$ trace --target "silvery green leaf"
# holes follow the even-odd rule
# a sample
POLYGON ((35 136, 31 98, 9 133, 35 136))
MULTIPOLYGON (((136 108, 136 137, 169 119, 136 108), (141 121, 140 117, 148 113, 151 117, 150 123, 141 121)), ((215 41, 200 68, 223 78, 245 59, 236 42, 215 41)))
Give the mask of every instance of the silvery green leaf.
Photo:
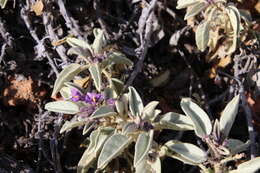
POLYGON ((197 3, 188 9, 186 14, 184 18, 184 20, 188 20, 187 19, 196 15, 200 13, 203 9, 207 7, 207 3, 205 2, 199 2, 201 3, 197 3))
POLYGON ((60 130, 60 133, 62 133, 66 131, 66 132, 76 127, 84 125, 86 122, 84 121, 77 121, 73 120, 75 121, 67 121, 65 122, 60 130))
POLYGON ((98 64, 96 63, 94 64, 92 64, 89 68, 90 73, 95 85, 96 89, 99 91, 101 90, 101 86, 102 82, 101 78, 102 78, 101 74, 101 70, 98 64))
POLYGON ((117 96, 121 94, 122 90, 123 90, 124 84, 121 80, 115 78, 111 78, 110 83, 111 87, 115 92, 117 95, 117 96))
POLYGON ((131 141, 128 137, 121 134, 115 134, 110 137, 109 138, 105 143, 99 156, 97 165, 98 169, 104 169, 109 162, 116 157, 122 153, 125 148, 129 145, 131 141))
POLYGON ((206 112, 200 108, 197 104, 191 101, 191 99, 187 98, 183 98, 181 102, 181 107, 185 114, 190 117, 193 122, 195 130, 196 135, 201 138, 205 137, 211 134, 212 129, 212 125, 210 120, 206 112))
POLYGON ((199 50, 204 51, 206 48, 208 44, 209 40, 209 34, 210 26, 209 22, 206 21, 202 23, 198 26, 195 34, 196 44, 199 50))
POLYGON ((187 116, 172 112, 170 112, 161 116, 160 122, 159 122, 161 127, 164 129, 181 130, 194 130, 193 123, 191 119, 187 116))
POLYGON ((70 37, 69 36, 66 40, 67 43, 72 47, 79 47, 83 49, 83 50, 86 49, 88 49, 92 54, 92 49, 90 45, 85 41, 78 39, 70 37))
POLYGON ((149 164, 151 167, 153 173, 161 173, 161 161, 159 156, 158 155, 155 159, 155 160, 149 162, 149 164))
POLYGON ((85 150, 79 162, 78 161, 77 169, 77 173, 86 173, 96 159, 97 158, 96 153, 92 152, 89 152, 89 150, 93 148, 95 145, 96 140, 98 133, 97 129, 96 131, 93 131, 90 136, 90 143, 88 147, 89 148, 85 150))
POLYGON ((240 31, 240 14, 238 10, 235 6, 231 5, 229 5, 226 9, 228 15, 233 29, 233 42, 230 48, 229 49, 228 53, 232 53, 236 50, 237 46, 238 39, 240 31))
POLYGON ((142 160, 141 161, 138 165, 135 166, 135 173, 158 173, 156 172, 152 172, 151 166, 147 163, 147 161, 148 163, 147 158, 146 158, 142 160))
POLYGON ((176 9, 182 9, 195 4, 201 2, 198 0, 178 0, 177 3, 176 9))
POLYGON ((91 50, 80 48, 82 47, 72 47, 67 51, 67 55, 76 55, 81 58, 82 58, 88 62, 89 63, 90 63, 87 58, 88 57, 92 55, 90 51, 91 50))
POLYGON ((242 19, 245 21, 247 25, 250 25, 252 22, 252 17, 249 11, 241 9, 239 9, 239 14, 240 14, 242 19))
POLYGON ((239 105, 240 95, 237 95, 228 103, 221 115, 220 120, 219 122, 221 135, 223 135, 224 138, 227 138, 231 129, 232 126, 234 122, 238 111, 239 105))
POLYGON ((117 115, 116 111, 115 113, 111 106, 102 106, 100 107, 94 111, 92 115, 89 117, 94 118, 99 118, 109 116, 113 116, 117 115))
POLYGON ((129 101, 129 108, 132 114, 132 115, 137 116, 141 116, 143 109, 144 108, 143 103, 140 96, 136 90, 134 89, 136 88, 130 87, 129 86, 129 91, 128 95, 129 101))
POLYGON ((250 160, 239 165, 238 166, 237 172, 235 173, 253 173, 260 169, 260 157, 255 157, 257 158, 254 158, 250 160))
POLYGON ((146 120, 150 119, 148 120, 152 120, 154 117, 154 115, 155 109, 159 103, 158 101, 153 101, 149 103, 144 107, 142 114, 142 119, 146 120))
POLYGON ((78 90, 82 95, 84 93, 83 89, 78 85, 76 83, 70 82, 66 82, 63 84, 71 89, 75 89, 78 90))
POLYGON ((8 0, 0 0, 0 5, 2 9, 4 9, 8 0))
POLYGON ((239 140, 235 139, 228 139, 226 143, 227 143, 225 147, 227 147, 230 151, 231 155, 234 155, 244 151, 247 150, 250 144, 250 141, 248 141, 245 143, 239 140))
POLYGON ((99 132, 96 144, 94 151, 95 153, 99 153, 99 152, 103 146, 103 145, 105 142, 110 136, 114 134, 114 131, 115 129, 111 127, 107 127, 103 128, 99 130, 101 132, 99 132))
POLYGON ((133 66, 133 62, 127 58, 124 54, 119 52, 113 51, 114 52, 109 52, 107 57, 106 59, 102 61, 102 65, 105 67, 111 64, 124 64, 129 66, 133 66))
POLYGON ((64 85, 64 83, 69 81, 73 79, 74 77, 75 76, 83 70, 85 69, 81 68, 81 65, 77 64, 73 63, 75 64, 71 64, 64 68, 58 76, 55 82, 52 94, 52 96, 55 96, 60 90, 64 85))
POLYGON ((78 113, 80 108, 79 107, 78 105, 73 102, 69 101, 53 101, 55 102, 50 102, 45 105, 45 109, 49 111, 60 113, 69 114, 74 114, 78 113))
POLYGON ((150 133, 145 133, 147 132, 140 133, 137 139, 137 141, 135 146, 134 163, 134 167, 135 167, 143 161, 146 157, 151 147, 153 139, 153 135, 154 131, 152 130, 151 129, 150 133))
POLYGON ((191 163, 195 163, 198 164, 206 161, 207 159, 207 154, 206 152, 202 150, 198 147, 194 145, 189 143, 185 143, 173 141, 170 141, 166 143, 165 146, 172 151, 178 154, 185 159, 191 162, 191 163))
POLYGON ((68 87, 62 87, 60 91, 61 96, 65 99, 67 100, 71 98, 71 89, 68 87))
POLYGON ((96 154, 94 153, 88 153, 86 149, 82 156, 77 166, 77 173, 86 173, 89 169, 96 159, 96 154))
POLYGON ((93 127, 94 129, 95 123, 91 122, 87 122, 89 123, 85 124, 83 129, 82 134, 83 135, 87 134, 89 131, 90 133, 90 131, 93 127))
POLYGON ((77 172, 84 173, 88 172, 87 171, 90 167, 93 162, 94 161, 98 158, 97 157, 105 142, 113 133, 114 129, 112 128, 107 128, 103 129, 98 129, 92 132, 90 136, 90 143, 88 148, 84 153, 81 159, 78 164, 77 172))
POLYGON ((120 100, 116 100, 115 104, 117 112, 118 112, 120 116, 124 116, 125 112, 124 107, 125 107, 124 103, 120 100))
POLYGON ((101 29, 95 28, 93 31, 95 38, 94 43, 93 41, 92 47, 93 49, 95 54, 97 54, 101 53, 102 50, 106 44, 106 40, 104 34, 104 33, 101 29))
POLYGON ((139 130, 137 124, 136 124, 133 122, 128 122, 130 123, 126 123, 123 127, 122 130, 123 134, 125 134, 126 135, 135 133, 139 130))

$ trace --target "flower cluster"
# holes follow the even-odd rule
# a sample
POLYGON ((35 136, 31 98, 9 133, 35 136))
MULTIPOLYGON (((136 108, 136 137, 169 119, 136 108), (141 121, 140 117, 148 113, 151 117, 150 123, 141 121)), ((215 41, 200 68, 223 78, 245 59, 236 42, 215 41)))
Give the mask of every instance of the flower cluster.
POLYGON ((89 104, 92 105, 96 105, 104 100, 104 96, 101 94, 94 93, 88 92, 84 95, 85 94, 83 94, 78 90, 73 88, 72 90, 71 88, 71 99, 73 102, 84 101, 89 104))

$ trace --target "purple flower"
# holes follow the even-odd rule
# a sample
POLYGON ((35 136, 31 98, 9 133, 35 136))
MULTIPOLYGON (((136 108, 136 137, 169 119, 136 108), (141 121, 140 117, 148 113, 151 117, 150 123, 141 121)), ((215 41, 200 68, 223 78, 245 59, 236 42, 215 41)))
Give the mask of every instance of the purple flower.
POLYGON ((206 1, 210 4, 214 3, 214 0, 208 0, 206 1))
POLYGON ((85 102, 86 102, 92 105, 95 105, 100 102, 104 100, 104 99, 103 95, 94 93, 90 93, 88 92, 85 97, 85 102))
POLYGON ((77 102, 81 100, 82 100, 82 93, 78 90, 74 88, 72 88, 71 91, 71 100, 75 102, 77 102))

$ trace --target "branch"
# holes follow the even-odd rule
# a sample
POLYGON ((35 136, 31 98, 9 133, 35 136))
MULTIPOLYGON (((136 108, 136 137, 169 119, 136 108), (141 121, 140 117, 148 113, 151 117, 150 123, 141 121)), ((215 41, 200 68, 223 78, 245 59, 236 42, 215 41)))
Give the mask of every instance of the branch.
POLYGON ((141 71, 143 67, 143 63, 144 61, 149 47, 150 39, 153 29, 152 22, 153 24, 153 17, 154 13, 153 11, 155 7, 157 0, 152 0, 150 3, 150 4, 149 8, 144 8, 142 12, 142 14, 139 20, 139 23, 140 27, 137 32, 139 32, 139 34, 141 41, 141 46, 137 49, 142 51, 141 52, 140 57, 131 75, 127 81, 125 86, 124 89, 127 89, 133 82, 139 72, 141 72, 141 71))

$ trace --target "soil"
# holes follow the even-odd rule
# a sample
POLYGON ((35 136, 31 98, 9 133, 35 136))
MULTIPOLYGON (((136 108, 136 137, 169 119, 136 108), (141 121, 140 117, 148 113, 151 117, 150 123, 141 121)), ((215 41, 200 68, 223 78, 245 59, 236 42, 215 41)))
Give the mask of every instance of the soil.
MULTIPOLYGON (((60 49, 65 55, 70 46, 63 44, 54 47, 52 43, 69 35, 76 35, 70 27, 71 23, 66 23, 58 4, 55 0, 45 1, 38 0, 44 4, 35 7, 31 10, 29 5, 34 4, 34 0, 18 1, 9 0, 5 8, 0 10, 0 44, 2 48, 0 54, 0 78, 0 173, 19 172, 76 172, 76 166, 85 149, 81 144, 88 135, 82 136, 80 130, 75 129, 65 135, 57 133, 57 130, 64 121, 60 122, 57 114, 48 112, 43 108, 47 102, 52 101, 51 94, 56 77, 54 67, 60 72, 63 66, 78 59, 69 55, 66 63, 61 56, 60 49), (51 26, 57 37, 55 40, 46 26, 51 26), (34 33, 38 36, 38 40, 34 37, 34 33), (46 23, 44 16, 49 18, 46 23), (29 20, 29 27, 25 24, 29 20), (25 14, 21 13, 25 9, 25 14)), ((183 19, 186 10, 176 10, 176 0, 158 0, 161 4, 175 12, 177 17, 173 18, 164 8, 156 8, 155 13, 158 20, 159 29, 152 34, 150 46, 142 67, 132 84, 139 92, 145 104, 153 100, 158 100, 162 113, 171 112, 183 113, 179 104, 182 97, 191 97, 202 105, 205 110, 209 106, 210 113, 213 118, 219 118, 221 112, 233 94, 229 92, 229 87, 234 85, 234 80, 227 76, 218 74, 210 78, 210 72, 219 70, 233 76, 233 61, 222 67, 218 60, 208 63, 205 58, 207 54, 199 52, 195 45, 195 37, 192 29, 188 29, 180 35, 176 45, 170 45, 170 38, 188 25, 183 19), (164 36, 160 37, 159 31, 164 31, 164 36)), ((145 4, 129 1, 122 1, 114 0, 108 1, 90 0, 64 1, 67 12, 79 27, 79 35, 92 42, 93 38, 91 32, 95 26, 104 29, 110 34, 110 41, 136 64, 139 59, 132 54, 138 46, 136 43, 139 37, 136 31, 138 27, 138 21, 145 4), (101 11, 95 10, 93 6, 96 1, 101 11), (118 39, 114 40, 121 32, 123 33, 118 39), (99 16, 103 16, 101 21, 99 16)), ((247 95, 247 100, 253 115, 253 121, 256 132, 260 133, 260 96, 256 94, 259 87, 256 79, 255 83, 245 82, 245 88, 247 95)), ((185 165, 181 162, 167 157, 162 163, 162 173, 179 172, 177 173, 200 172, 197 168, 185 165)), ((240 110, 231 133, 231 137, 244 141, 248 140, 247 124, 244 111, 240 110)), ((243 3, 237 6, 251 11, 254 22, 252 29, 260 31, 259 14, 259 2, 251 0, 245 7, 243 3)), ((244 47, 246 54, 252 56, 256 59, 254 66, 259 68, 259 42, 255 41, 244 47)), ((171 139, 175 139, 178 133, 169 130, 165 130, 158 134, 156 140, 160 145, 171 139)), ((195 142, 196 138, 192 132, 185 132, 180 139, 184 142, 195 142)), ((63 115, 63 120, 72 119, 71 115, 63 115)), ((257 134, 257 143, 259 144, 260 136, 257 134)), ((131 74, 131 70, 124 73, 131 74)))

